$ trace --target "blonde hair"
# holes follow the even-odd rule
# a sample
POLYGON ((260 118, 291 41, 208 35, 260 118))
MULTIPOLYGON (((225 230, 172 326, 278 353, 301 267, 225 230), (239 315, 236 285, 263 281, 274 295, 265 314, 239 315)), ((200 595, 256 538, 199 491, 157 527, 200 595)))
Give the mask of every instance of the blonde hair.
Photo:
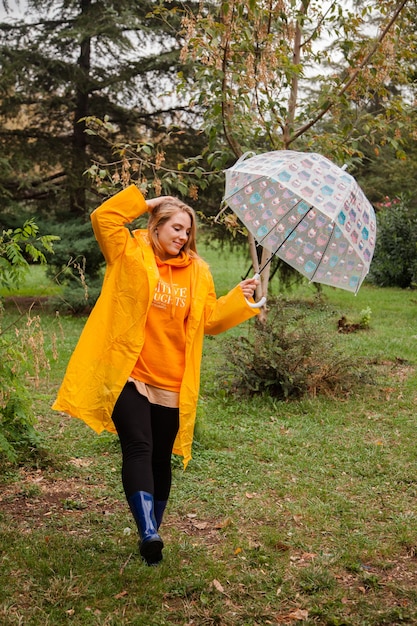
POLYGON ((182 249, 193 258, 198 256, 196 245, 196 234, 197 230, 196 219, 196 215, 194 209, 187 205, 177 198, 171 198, 162 202, 151 211, 148 223, 148 231, 151 244, 155 253, 161 253, 162 250, 158 240, 157 233, 158 226, 161 226, 177 213, 181 211, 189 215, 191 222, 191 226, 188 238, 182 249))

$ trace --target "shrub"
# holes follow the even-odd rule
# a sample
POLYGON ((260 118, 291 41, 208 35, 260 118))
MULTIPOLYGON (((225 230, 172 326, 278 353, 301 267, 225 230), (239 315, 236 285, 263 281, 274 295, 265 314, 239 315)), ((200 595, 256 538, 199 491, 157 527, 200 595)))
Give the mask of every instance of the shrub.
MULTIPOLYGON (((17 377, 13 375, 11 369, 3 364, 1 367, 1 375, 7 377, 9 382, 15 381, 15 385, 12 393, 8 394, 4 394, 4 379, 2 393, 2 405, 0 411, 0 461, 5 460, 13 463, 18 461, 22 457, 27 458, 27 452, 31 453, 40 445, 40 437, 35 428, 35 421, 31 406, 31 402, 29 394, 26 388, 22 385, 17 377)), ((2 345, 1 348, 2 354, 4 357, 4 350, 2 345)))
POLYGON ((41 442, 41 438, 35 427, 36 421, 32 405, 32 400, 30 392, 27 386, 27 380, 29 376, 35 384, 39 381, 40 374, 50 367, 44 351, 44 337, 39 317, 28 314, 25 323, 20 329, 14 324, 3 330, 0 324, 0 381, 0 460, 14 462, 27 459, 39 449, 41 442))
POLYGON ((49 300, 50 305, 53 309, 62 313, 76 315, 86 315, 90 313, 100 294, 102 283, 102 278, 92 279, 86 279, 81 270, 79 277, 74 271, 71 277, 67 278, 63 284, 63 287, 59 296, 54 297, 49 300))
POLYGON ((396 286, 402 288, 417 287, 417 217, 408 206, 406 200, 402 198, 393 202, 387 201, 379 206, 378 219, 378 228, 375 251, 368 278, 376 285, 381 286, 396 286))
POLYGON ((53 242, 56 242, 58 238, 53 235, 48 235, 38 236, 39 229, 33 219, 28 219, 21 228, 3 230, 0 236, 0 284, 3 286, 18 286, 29 269, 29 261, 35 262, 46 263, 46 258, 45 254, 53 254, 53 242))
POLYGON ((94 236, 90 221, 82 221, 69 218, 63 223, 50 223, 47 228, 56 235, 60 239, 54 246, 53 254, 47 255, 48 265, 48 273, 52 278, 69 268, 75 262, 82 264, 85 274, 90 277, 96 277, 102 267, 104 260, 100 249, 94 236))
POLYGON ((54 247, 54 253, 48 256, 47 275, 61 285, 61 298, 50 299, 51 304, 55 309, 65 313, 80 314, 85 314, 91 311, 99 295, 102 281, 102 270, 104 266, 104 258, 95 238, 90 221, 82 222, 69 218, 65 223, 50 225, 49 229, 59 236, 59 241, 54 247))
POLYGON ((363 377, 365 372, 358 367, 358 362, 347 356, 337 349, 334 344, 337 338, 334 321, 329 329, 328 315, 323 311, 308 316, 305 305, 276 300, 272 305, 266 324, 256 323, 253 331, 250 337, 241 336, 229 339, 226 343, 224 368, 229 389, 232 393, 249 394, 265 392, 280 399, 300 398, 307 395, 314 396, 318 394, 336 395, 349 392, 363 377))
MULTIPOLYGON (((35 419, 30 395, 25 383, 29 366, 31 375, 37 377, 40 371, 48 365, 43 349, 43 336, 39 319, 28 316, 27 324, 21 332, 14 324, 4 330, 3 325, 3 310, 0 302, 0 460, 16 462, 23 458, 27 458, 40 443, 40 437, 35 428, 35 419)), ((50 252, 55 237, 49 235, 38 237, 38 228, 33 220, 29 220, 20 228, 3 230, 0 239, 0 284, 4 286, 17 286, 29 268, 28 260, 45 262, 44 252, 50 252)))

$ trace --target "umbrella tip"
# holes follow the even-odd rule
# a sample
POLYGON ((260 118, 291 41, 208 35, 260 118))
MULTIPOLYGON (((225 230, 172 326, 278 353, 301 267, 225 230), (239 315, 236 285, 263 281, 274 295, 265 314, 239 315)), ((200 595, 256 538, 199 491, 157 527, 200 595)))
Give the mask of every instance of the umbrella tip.
POLYGON ((348 166, 348 165, 346 162, 341 168, 342 170, 346 170, 348 166))

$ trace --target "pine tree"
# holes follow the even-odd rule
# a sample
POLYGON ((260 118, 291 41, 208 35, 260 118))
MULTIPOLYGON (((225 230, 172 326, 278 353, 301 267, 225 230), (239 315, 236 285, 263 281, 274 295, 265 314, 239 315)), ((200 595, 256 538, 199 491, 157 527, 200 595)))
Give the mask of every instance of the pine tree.
POLYGON ((130 142, 136 138, 153 137, 184 109, 175 98, 163 98, 164 92, 172 90, 179 62, 179 47, 176 25, 150 15, 156 4, 149 1, 113 0, 28 0, 25 15, 22 19, 8 19, 0 24, 0 137, 2 156, 0 163, 0 193, 5 197, 40 204, 51 213, 67 208, 75 215, 84 215, 88 207, 88 181, 83 174, 93 158, 105 160, 103 144, 85 132, 85 116, 107 117, 114 125, 119 138, 127 137, 130 142))

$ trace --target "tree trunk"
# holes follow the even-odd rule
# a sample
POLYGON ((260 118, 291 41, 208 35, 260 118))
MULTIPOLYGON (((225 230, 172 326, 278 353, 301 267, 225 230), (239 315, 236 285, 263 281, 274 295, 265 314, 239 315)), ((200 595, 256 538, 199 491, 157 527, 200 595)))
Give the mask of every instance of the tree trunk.
MULTIPOLYGON (((88 166, 87 159, 87 136, 85 132, 85 122, 81 120, 87 116, 89 111, 89 91, 91 60, 91 37, 84 37, 80 44, 80 54, 77 63, 79 71, 79 77, 76 83, 75 105, 73 123, 72 161, 71 166, 71 175, 68 182, 70 195, 70 209, 72 213, 85 214, 86 208, 86 190, 84 182, 84 173, 88 166)), ((92 2, 91 0, 81 0, 80 4, 81 14, 82 19, 90 9, 92 2)))

